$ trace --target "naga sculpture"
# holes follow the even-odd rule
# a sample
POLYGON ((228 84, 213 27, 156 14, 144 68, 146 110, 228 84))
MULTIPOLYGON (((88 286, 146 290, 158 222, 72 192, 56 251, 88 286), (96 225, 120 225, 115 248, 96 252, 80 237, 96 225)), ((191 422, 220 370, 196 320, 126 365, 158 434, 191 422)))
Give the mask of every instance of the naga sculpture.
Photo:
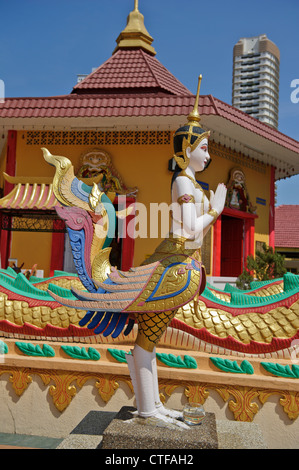
POLYGON ((116 338, 123 329, 126 336, 137 321, 138 333, 132 354, 126 355, 135 394, 138 415, 144 418, 151 417, 183 427, 187 426, 178 420, 182 418, 182 412, 166 409, 159 399, 156 359, 156 345, 179 309, 198 297, 205 289, 205 273, 201 261, 200 249, 203 238, 224 208, 226 196, 226 188, 224 184, 218 185, 215 195, 212 190, 209 201, 195 178, 195 173, 203 171, 211 161, 208 151, 208 140, 210 133, 203 130, 199 122, 198 101, 201 79, 200 75, 194 108, 188 117, 188 123, 177 130, 174 136, 174 158, 176 165, 172 182, 172 197, 173 217, 169 236, 159 245, 154 253, 140 266, 124 272, 112 267, 109 261, 109 245, 114 232, 116 214, 112 203, 104 192, 95 184, 90 188, 76 178, 70 161, 66 157, 52 156, 45 148, 43 151, 45 160, 56 167, 56 171, 53 183, 55 196, 62 206, 57 208, 58 215, 65 220, 69 234, 75 263, 79 277, 86 291, 71 288, 76 300, 57 295, 57 293, 49 291, 54 300, 65 306, 88 311, 79 324, 94 330, 94 334, 102 333, 116 338))

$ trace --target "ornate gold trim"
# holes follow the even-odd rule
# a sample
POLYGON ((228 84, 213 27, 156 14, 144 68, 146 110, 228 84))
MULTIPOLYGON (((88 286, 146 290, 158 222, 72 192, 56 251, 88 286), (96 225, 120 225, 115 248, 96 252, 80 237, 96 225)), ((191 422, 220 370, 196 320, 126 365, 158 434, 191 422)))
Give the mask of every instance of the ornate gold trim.
POLYGON ((179 387, 183 387, 185 396, 189 399, 189 402, 195 402, 204 404, 209 395, 209 390, 215 390, 224 402, 228 402, 228 407, 233 413, 235 421, 249 422, 253 421, 254 417, 260 409, 259 404, 253 400, 258 399, 262 405, 267 401, 270 396, 275 395, 281 395, 279 402, 287 416, 292 420, 296 420, 299 414, 299 392, 289 391, 283 390, 261 389, 254 387, 248 387, 244 386, 203 383, 165 380, 159 380, 160 395, 162 402, 165 402, 165 394, 169 396, 179 387))
POLYGON ((193 195, 188 194, 184 194, 184 195, 178 198, 177 201, 178 204, 181 205, 188 203, 195 203, 195 199, 193 195))
POLYGON ((5 180, 6 181, 12 184, 27 184, 25 183, 32 184, 51 184, 53 179, 52 177, 40 177, 42 176, 37 177, 33 177, 15 176, 8 175, 7 173, 3 172, 3 176, 5 180))
POLYGON ((213 216, 213 220, 212 224, 214 224, 216 221, 219 215, 217 211, 214 209, 210 209, 208 212, 208 216, 209 214, 212 218, 213 216))
MULTIPOLYGON (((265 389, 243 386, 206 383, 200 383, 193 381, 187 381, 160 379, 159 384, 160 395, 162 402, 166 402, 166 396, 171 396, 177 388, 182 388, 189 402, 196 402, 204 404, 209 395, 211 390, 217 392, 224 402, 228 402, 228 407, 232 412, 236 421, 251 422, 262 406, 272 395, 280 395, 279 403, 290 420, 297 420, 299 413, 299 393, 291 390, 265 389)), ((112 375, 88 372, 84 373, 72 371, 46 370, 2 366, 0 370, 0 375, 9 374, 9 380, 16 395, 20 397, 32 382, 34 375, 38 375, 42 380, 44 384, 49 386, 49 393, 56 408, 62 413, 69 406, 78 389, 83 387, 87 381, 91 379, 95 381, 95 386, 102 400, 107 404, 119 387, 119 381, 124 382, 133 394, 133 388, 130 378, 125 375, 112 375)))

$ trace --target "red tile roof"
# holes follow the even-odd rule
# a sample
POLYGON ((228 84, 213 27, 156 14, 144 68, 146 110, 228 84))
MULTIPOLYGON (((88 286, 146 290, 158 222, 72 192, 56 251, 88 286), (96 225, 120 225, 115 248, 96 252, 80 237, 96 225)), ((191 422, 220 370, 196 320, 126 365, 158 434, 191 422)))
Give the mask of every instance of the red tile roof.
MULTIPOLYGON (((71 94, 62 96, 35 98, 6 98, 4 103, 0 104, 0 118, 65 118, 130 117, 187 116, 194 107, 194 97, 189 90, 176 79, 156 58, 141 49, 119 49, 115 54, 82 81, 74 87, 71 94)), ((299 150, 299 142, 283 134, 241 111, 211 96, 200 96, 199 103, 199 114, 208 116, 213 115, 218 116, 298 154, 299 150)))
POLYGON ((299 248, 299 205, 282 205, 275 208, 275 247, 295 248, 299 248))
POLYGON ((299 153, 299 142, 284 134, 242 111, 210 95, 213 102, 216 110, 215 114, 216 114, 247 129, 248 130, 266 138, 271 141, 297 153, 299 153))
MULTIPOLYGON (((76 118, 99 117, 139 117, 162 116, 187 116, 194 107, 194 96, 190 94, 183 96, 179 95, 148 93, 125 93, 119 94, 73 94, 53 97, 29 98, 6 98, 3 104, 0 104, 0 118, 76 118)), ((282 146, 294 152, 299 153, 299 142, 287 136, 211 95, 201 95, 199 99, 199 112, 201 116, 208 115, 214 115, 224 118, 250 131, 282 146)))
POLYGON ((73 93, 130 93, 146 93, 145 92, 170 94, 184 96, 184 95, 191 96, 191 92, 174 76, 154 57, 145 52, 141 49, 134 49, 130 50, 120 49, 98 68, 73 88, 73 93))
POLYGON ((70 117, 74 118, 81 117, 108 117, 133 116, 137 117, 144 116, 153 116, 188 115, 194 104, 194 96, 176 96, 170 95, 162 96, 148 95, 150 94, 140 95, 100 95, 96 94, 92 95, 80 95, 71 94, 71 95, 43 98, 6 98, 4 104, 0 104, 0 118, 51 118, 55 117, 64 118, 70 117))

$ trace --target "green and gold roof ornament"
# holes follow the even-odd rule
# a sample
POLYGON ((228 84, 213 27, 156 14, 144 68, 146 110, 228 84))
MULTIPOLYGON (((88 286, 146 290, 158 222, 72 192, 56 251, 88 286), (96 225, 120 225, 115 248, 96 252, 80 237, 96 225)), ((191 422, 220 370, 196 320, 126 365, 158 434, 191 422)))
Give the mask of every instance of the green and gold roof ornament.
POLYGON ((180 169, 185 170, 189 164, 189 159, 186 153, 186 149, 191 146, 191 151, 194 151, 195 149, 204 138, 208 138, 210 135, 210 131, 204 131, 200 123, 201 118, 198 109, 200 88, 202 79, 202 75, 200 75, 198 81, 198 85, 196 97, 194 107, 187 119, 188 119, 187 123, 182 127, 177 130, 174 135, 174 149, 175 153, 173 157, 176 163, 180 169))
POLYGON ((144 50, 152 55, 156 55, 156 51, 152 46, 153 39, 150 35, 146 29, 144 25, 144 16, 140 12, 138 8, 138 0, 135 0, 134 9, 129 15, 127 19, 127 24, 124 30, 121 32, 116 41, 117 45, 113 53, 117 52, 120 49, 136 48, 140 48, 144 50))

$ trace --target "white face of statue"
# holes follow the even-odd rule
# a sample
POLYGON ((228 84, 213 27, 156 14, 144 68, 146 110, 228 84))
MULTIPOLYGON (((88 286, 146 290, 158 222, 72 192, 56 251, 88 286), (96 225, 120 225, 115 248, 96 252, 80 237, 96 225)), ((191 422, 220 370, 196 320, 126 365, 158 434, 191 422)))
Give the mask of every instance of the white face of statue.
POLYGON ((196 171, 194 172, 202 171, 204 170, 206 166, 210 159, 210 156, 208 152, 208 139, 204 138, 199 144, 194 151, 191 152, 191 148, 189 147, 187 148, 186 153, 190 160, 189 165, 196 171))

